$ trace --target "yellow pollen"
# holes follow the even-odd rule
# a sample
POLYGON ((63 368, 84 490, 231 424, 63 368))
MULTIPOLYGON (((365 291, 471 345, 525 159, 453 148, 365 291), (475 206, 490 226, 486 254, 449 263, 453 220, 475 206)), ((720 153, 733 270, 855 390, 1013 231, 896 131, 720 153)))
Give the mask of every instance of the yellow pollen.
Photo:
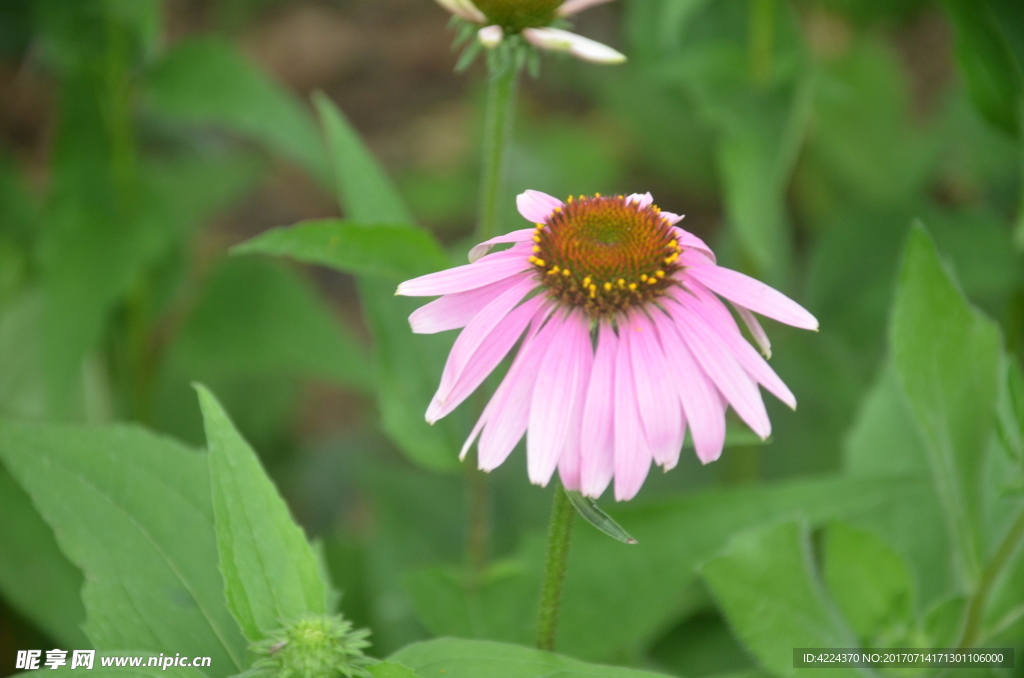
POLYGON ((589 289, 589 297, 592 299, 596 297, 596 288, 592 284, 589 289))
POLYGON ((541 249, 538 245, 534 245, 536 246, 533 246, 532 250, 534 254, 540 253, 541 249))
POLYGON ((625 280, 621 278, 617 281, 617 283, 620 288, 624 288, 625 286, 625 280))
POLYGON ((570 276, 571 274, 569 269, 563 269, 562 274, 564 276, 570 276))
POLYGON ((642 274, 640 277, 641 282, 645 282, 648 280, 648 276, 646 274, 642 274))
POLYGON ((536 256, 531 255, 528 259, 528 262, 532 264, 536 264, 539 260, 536 256))
POLYGON ((601 194, 599 193, 595 193, 595 197, 598 198, 602 197, 601 196, 601 194))
POLYGON ((533 238, 532 238, 534 242, 540 243, 541 241, 541 237, 538 235, 534 235, 533 238))
POLYGON ((550 275, 556 275, 558 274, 560 270, 558 266, 556 265, 552 267, 552 269, 547 273, 550 275))
POLYGON ((607 291, 611 291, 612 287, 612 285, 610 282, 606 282, 605 284, 604 282, 604 289, 607 291))
POLYGON ((588 276, 584 278, 583 283, 582 283, 584 287, 591 287, 591 278, 592 277, 588 276))
POLYGON ((663 270, 659 270, 656 272, 656 276, 659 278, 663 278, 665 277, 665 273, 663 270))
POLYGON ((544 259, 536 258, 535 264, 541 267, 545 267, 545 263, 544 259))
POLYGON ((574 199, 572 195, 569 195, 567 201, 568 203, 572 203, 574 199))
POLYGON ((637 288, 637 284, 635 283, 630 283, 628 286, 628 288, 632 291, 636 291, 637 288))
POLYGON ((657 281, 655 278, 651 277, 652 278, 648 278, 646 282, 650 285, 653 285, 657 283, 657 281))

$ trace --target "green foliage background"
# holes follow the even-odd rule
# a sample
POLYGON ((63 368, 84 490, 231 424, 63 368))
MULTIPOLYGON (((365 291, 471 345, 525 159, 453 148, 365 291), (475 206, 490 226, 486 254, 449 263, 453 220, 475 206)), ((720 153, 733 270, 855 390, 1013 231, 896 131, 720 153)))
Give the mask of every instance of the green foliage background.
POLYGON ((473 419, 472 401, 431 428, 422 419, 454 335, 413 336, 405 318, 421 302, 392 296, 399 281, 465 261, 475 211, 484 73, 453 76, 444 11, 428 0, 10 0, 0 4, 0 675, 14 674, 15 651, 29 648, 207 655, 212 667, 166 674, 233 677, 252 663, 246 644, 264 639, 285 619, 337 610, 372 632, 376 677, 813 676, 825 671, 792 668, 792 647, 1017 647, 1017 670, 954 671, 966 675, 1024 675, 1024 96, 1024 3, 1017 0, 620 0, 580 15, 577 30, 619 47, 631 61, 613 69, 545 56, 540 78, 525 84, 517 119, 503 229, 519 228, 512 195, 529 187, 555 195, 653 191, 661 207, 688 215, 684 225, 713 244, 721 262, 781 288, 820 318, 817 335, 772 325, 773 366, 801 402, 796 413, 771 400, 774 435, 764 446, 733 421, 723 460, 704 468, 689 454, 671 474, 650 478, 636 501, 604 507, 640 544, 626 547, 580 522, 573 539, 556 656, 532 650, 549 491, 528 485, 522 451, 485 479, 456 460, 473 419))

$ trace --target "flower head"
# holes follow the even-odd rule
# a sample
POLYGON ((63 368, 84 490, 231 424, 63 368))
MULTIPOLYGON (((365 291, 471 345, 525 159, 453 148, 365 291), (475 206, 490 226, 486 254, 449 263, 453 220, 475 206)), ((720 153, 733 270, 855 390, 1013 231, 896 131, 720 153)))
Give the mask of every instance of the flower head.
POLYGON ((721 298, 729 300, 766 357, 771 355, 767 337, 752 311, 800 328, 817 329, 815 317, 781 293, 743 274, 717 266, 714 254, 701 240, 676 225, 683 217, 657 208, 650 194, 581 197, 564 202, 534 190, 518 196, 519 212, 535 226, 485 241, 471 250, 469 264, 401 283, 397 294, 442 297, 418 309, 410 318, 413 331, 425 334, 464 327, 451 351, 437 392, 426 413, 430 423, 448 414, 474 391, 518 342, 518 353, 463 447, 462 454, 479 438, 478 466, 488 472, 502 463, 525 433, 531 482, 545 486, 557 467, 564 486, 596 499, 614 478, 616 499, 628 500, 637 494, 653 462, 668 470, 677 464, 687 427, 702 463, 717 460, 725 442, 725 412, 729 406, 763 439, 771 429, 758 384, 795 409, 794 396, 747 340, 721 298), (493 245, 512 242, 511 249, 488 254, 493 245))
POLYGON ((617 51, 602 44, 554 26, 561 19, 593 6, 611 0, 436 0, 446 9, 460 19, 481 26, 477 36, 480 44, 489 49, 495 49, 506 36, 520 35, 528 42, 538 48, 553 51, 564 51, 584 60, 600 63, 622 63, 627 58, 617 51))
POLYGON ((367 640, 369 630, 353 630, 352 624, 340 615, 310 615, 289 622, 265 639, 250 647, 258 658, 245 676, 252 678, 259 676, 269 678, 372 678, 367 668, 373 662, 362 653, 370 644, 367 640))

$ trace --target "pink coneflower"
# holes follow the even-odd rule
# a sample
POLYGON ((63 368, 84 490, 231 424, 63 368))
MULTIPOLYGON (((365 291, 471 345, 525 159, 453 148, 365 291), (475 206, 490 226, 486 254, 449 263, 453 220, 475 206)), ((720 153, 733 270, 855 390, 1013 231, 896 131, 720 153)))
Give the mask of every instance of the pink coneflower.
POLYGON ((565 17, 573 15, 592 6, 604 3, 611 0, 436 0, 454 15, 466 21, 482 26, 477 33, 480 43, 489 49, 495 49, 507 35, 521 35, 530 43, 540 49, 566 52, 580 59, 593 62, 610 64, 624 62, 626 57, 610 47, 576 34, 550 25, 565 17))
POLYGON ((728 299, 766 356, 771 356, 768 338, 752 312, 804 329, 818 329, 813 315, 779 292, 743 274, 717 266, 714 254, 700 239, 675 225, 683 218, 655 207, 651 194, 571 199, 566 203, 538 191, 526 191, 517 200, 521 216, 537 225, 492 239, 473 248, 469 264, 404 282, 396 293, 409 296, 444 296, 416 310, 409 319, 415 333, 432 333, 462 327, 425 418, 432 423, 451 412, 476 389, 518 342, 516 356, 461 451, 462 458, 478 437, 478 467, 488 472, 501 464, 526 433, 529 478, 533 483, 546 486, 557 466, 564 487, 597 498, 615 477, 615 499, 628 500, 637 494, 653 462, 667 470, 676 466, 688 425, 698 458, 706 464, 720 457, 725 439, 725 413, 728 405, 763 439, 772 429, 758 387, 758 383, 792 408, 797 404, 792 393, 744 337, 731 313, 718 296, 728 299), (508 250, 487 254, 498 243, 515 243, 508 250))

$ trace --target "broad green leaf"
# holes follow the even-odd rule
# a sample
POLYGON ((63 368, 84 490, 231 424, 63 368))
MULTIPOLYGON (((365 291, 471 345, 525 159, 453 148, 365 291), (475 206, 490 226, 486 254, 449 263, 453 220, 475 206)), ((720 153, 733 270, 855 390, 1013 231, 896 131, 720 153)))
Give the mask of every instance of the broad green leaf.
POLYGON ((779 676, 814 676, 835 675, 835 669, 794 669, 793 664, 793 648, 803 647, 820 648, 856 647, 857 643, 832 607, 815 571, 807 526, 801 522, 788 522, 780 525, 748 531, 733 538, 722 554, 704 563, 699 570, 735 632, 766 669, 779 676))
POLYGON ((411 668, 421 678, 544 678, 554 676, 561 678, 656 678, 659 674, 623 668, 591 664, 567 657, 521 646, 485 641, 453 639, 448 638, 413 644, 392 655, 390 659, 411 668))
POLYGON ((396 663, 387 661, 383 661, 369 668, 370 673, 376 678, 418 678, 417 674, 406 667, 396 663))
POLYGON ((250 446, 239 434, 214 396, 204 386, 196 385, 206 427, 210 479, 221 571, 224 577, 225 593, 229 608, 248 640, 255 642, 264 638, 287 622, 309 614, 326 614, 326 587, 320 575, 319 564, 302 530, 293 520, 287 507, 250 446))
POLYGON ((318 92, 312 97, 320 118, 334 175, 336 195, 344 213, 353 221, 368 224, 380 223, 410 225, 415 223, 403 200, 378 163, 365 147, 359 136, 335 104, 323 92, 318 92))
POLYGON ((957 59, 964 72, 970 92, 976 106, 991 123, 1012 134, 1019 134, 1020 108, 1024 102, 1024 52, 1015 56, 1014 47, 1023 50, 1019 17, 1024 5, 1015 0, 944 0, 944 5, 955 29, 957 59))
POLYGON ((565 490, 566 493, 577 513, 597 529, 607 535, 625 544, 637 544, 636 540, 627 533, 619 524, 600 508, 594 500, 584 496, 579 492, 565 490))
POLYGON ((82 594, 87 616, 83 631, 97 650, 131 650, 209 656, 213 660, 205 675, 213 677, 236 675, 245 665, 245 641, 223 600, 224 583, 219 572, 213 512, 206 461, 198 452, 138 428, 125 426, 95 428, 7 423, 0 424, 0 457, 54 531, 61 550, 86 576, 82 594))
POLYGON ((144 100, 154 113, 179 119, 194 124, 221 126, 264 143, 272 150, 295 161, 324 185, 330 185, 330 168, 312 117, 295 98, 246 60, 232 44, 216 38, 200 38, 181 41, 160 61, 154 64, 145 75, 143 87, 144 100))
POLYGON ((997 428, 1001 444, 1011 458, 1024 466, 1024 372, 1016 358, 1011 356, 1006 361, 1004 376, 1002 380, 997 408, 997 428))
POLYGON ((58 548, 52 529, 46 524, 32 505, 31 500, 0 463, 0 515, 4 516, 0 524, 0 542, 4 545, 3 556, 0 560, 0 590, 6 602, 63 647, 86 649, 91 645, 81 629, 85 614, 80 595, 83 579, 81 571, 70 563, 58 548))
POLYGON ((824 578, 833 599, 858 638, 872 647, 901 647, 913 613, 913 583, 910 571, 904 559, 877 537, 867 532, 853 528, 841 522, 834 522, 827 528, 824 555, 824 578))
POLYGON ((39 290, 28 289, 13 298, 0 309, 0 412, 5 416, 34 419, 41 418, 46 414, 46 387, 43 369, 43 355, 40 338, 44 308, 44 301, 39 290))
POLYGON ((231 254, 248 254, 257 253, 288 257, 307 263, 324 265, 346 273, 379 277, 398 282, 444 268, 448 263, 446 255, 429 232, 406 225, 367 224, 336 219, 321 219, 302 222, 289 227, 273 228, 233 248, 231 254))
POLYGON ((678 620, 696 581, 695 566, 723 547, 731 535, 742 530, 800 515, 816 525, 838 518, 843 518, 920 496, 925 484, 908 479, 874 479, 856 480, 827 478, 704 492, 648 505, 628 505, 609 512, 640 543, 627 547, 591 530, 577 530, 573 537, 559 628, 559 646, 561 650, 590 660, 605 661, 633 653, 648 644, 669 625, 678 620), (605 617, 593 614, 594 610, 614 610, 616 624, 608 624, 605 617))
POLYGON ((891 345, 897 372, 929 454, 934 480, 942 505, 961 583, 971 587, 979 573, 981 555, 986 545, 979 531, 981 521, 980 484, 986 449, 993 431, 1001 356, 1001 337, 998 327, 969 304, 937 256, 933 243, 922 227, 916 226, 911 232, 905 252, 891 328, 891 345))

